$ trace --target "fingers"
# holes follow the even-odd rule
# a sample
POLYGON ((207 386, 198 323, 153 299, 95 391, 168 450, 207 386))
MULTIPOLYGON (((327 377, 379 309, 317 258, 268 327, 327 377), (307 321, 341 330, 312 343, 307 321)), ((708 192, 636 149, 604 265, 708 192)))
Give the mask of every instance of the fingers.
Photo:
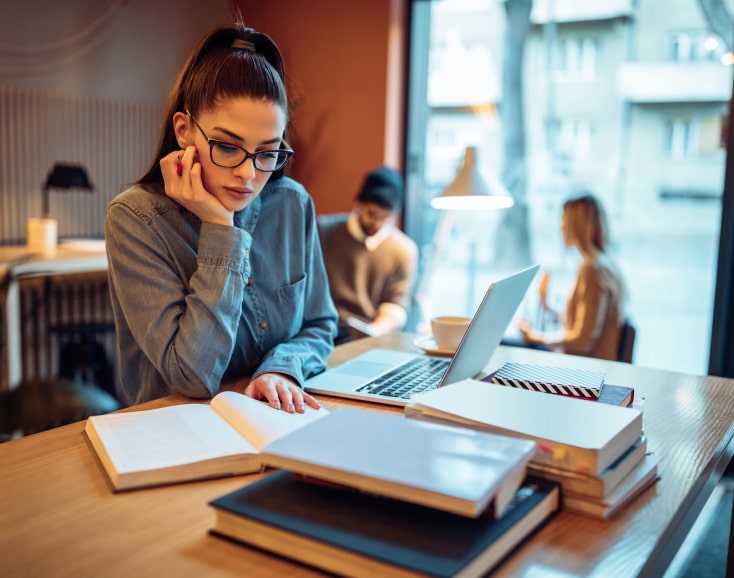
POLYGON ((303 393, 303 399, 306 404, 315 409, 319 409, 321 407, 319 402, 314 398, 310 395, 306 393, 303 393))
POLYGON ((257 399, 265 399, 275 409, 281 409, 289 413, 304 413, 306 404, 315 409, 320 408, 320 404, 313 397, 306 393, 296 384, 285 377, 278 374, 263 374, 252 380, 245 390, 244 394, 257 399))
POLYGON ((196 151, 195 147, 191 146, 183 150, 174 151, 161 159, 159 163, 164 181, 166 194, 171 197, 176 199, 182 196, 186 189, 186 184, 191 182, 191 177, 193 172, 193 168, 197 166, 196 159, 196 151))

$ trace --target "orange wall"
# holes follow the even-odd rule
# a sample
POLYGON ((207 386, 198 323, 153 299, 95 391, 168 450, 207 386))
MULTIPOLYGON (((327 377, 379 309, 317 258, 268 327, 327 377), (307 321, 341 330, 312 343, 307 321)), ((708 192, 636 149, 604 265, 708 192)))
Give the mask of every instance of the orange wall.
POLYGON ((232 0, 247 25, 271 35, 284 55, 290 101, 302 101, 291 117, 291 144, 296 152, 289 174, 304 184, 314 199, 319 214, 349 210, 365 172, 381 164, 388 164, 401 170, 404 133, 405 66, 407 18, 407 0, 370 0, 357 2, 341 0, 284 0, 270 1, 232 0))

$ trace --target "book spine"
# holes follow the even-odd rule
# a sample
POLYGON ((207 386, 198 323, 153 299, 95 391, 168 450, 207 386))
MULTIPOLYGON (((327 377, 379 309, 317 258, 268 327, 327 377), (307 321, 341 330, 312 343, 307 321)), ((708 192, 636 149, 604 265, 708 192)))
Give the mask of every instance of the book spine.
POLYGON ((531 381, 494 376, 491 383, 512 387, 534 391, 590 400, 595 400, 599 398, 601 390, 594 388, 585 388, 574 386, 550 383, 546 382, 531 381))

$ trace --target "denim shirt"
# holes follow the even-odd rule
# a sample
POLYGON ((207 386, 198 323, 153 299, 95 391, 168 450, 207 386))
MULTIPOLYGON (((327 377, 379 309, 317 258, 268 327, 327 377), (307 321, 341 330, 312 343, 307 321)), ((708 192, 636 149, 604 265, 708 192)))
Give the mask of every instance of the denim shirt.
POLYGON ((133 404, 175 393, 202 399, 216 394, 222 382, 272 371, 289 376, 302 386, 305 379, 324 370, 336 330, 337 315, 331 298, 316 227, 314 203, 303 187, 287 177, 269 183, 247 207, 234 215, 234 227, 204 223, 161 191, 152 192, 136 185, 114 198, 106 210, 105 235, 109 266, 110 292, 116 328, 123 401, 133 404))

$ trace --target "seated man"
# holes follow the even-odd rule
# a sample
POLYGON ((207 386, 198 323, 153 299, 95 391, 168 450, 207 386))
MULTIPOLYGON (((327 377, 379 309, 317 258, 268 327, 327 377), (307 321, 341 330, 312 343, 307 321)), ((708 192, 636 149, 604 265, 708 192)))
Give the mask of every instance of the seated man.
POLYGON ((331 295, 339 314, 339 331, 336 344, 362 335, 381 335, 405 326, 412 287, 416 273, 418 250, 414 242, 394 225, 401 208, 403 196, 403 182, 399 172, 383 165, 367 175, 355 201, 354 210, 348 214, 327 215, 319 217, 319 231, 330 288, 331 295))

